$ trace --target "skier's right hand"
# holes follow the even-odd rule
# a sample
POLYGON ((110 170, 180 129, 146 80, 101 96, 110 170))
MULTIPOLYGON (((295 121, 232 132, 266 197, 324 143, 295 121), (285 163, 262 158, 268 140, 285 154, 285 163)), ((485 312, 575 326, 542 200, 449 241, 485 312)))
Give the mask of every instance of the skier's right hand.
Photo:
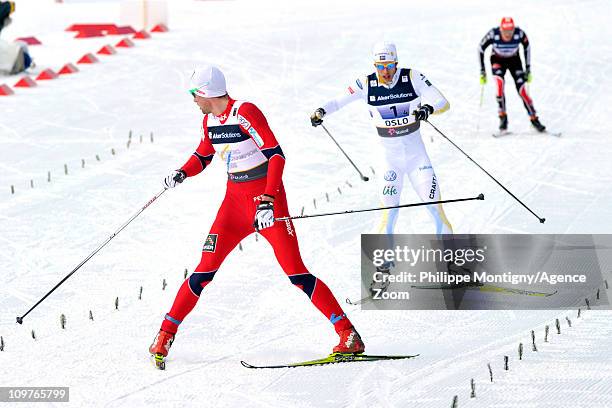
POLYGON ((173 188, 177 186, 175 185, 182 183, 188 175, 182 170, 175 170, 169 175, 165 178, 163 183, 166 189, 173 188))
POLYGON ((313 127, 320 126, 323 122, 323 117, 324 117, 326 113, 324 109, 322 108, 317 108, 310 117, 311 123, 313 127))
POLYGON ((487 83, 487 78, 486 73, 485 71, 481 71, 480 76, 480 84, 483 85, 487 83))

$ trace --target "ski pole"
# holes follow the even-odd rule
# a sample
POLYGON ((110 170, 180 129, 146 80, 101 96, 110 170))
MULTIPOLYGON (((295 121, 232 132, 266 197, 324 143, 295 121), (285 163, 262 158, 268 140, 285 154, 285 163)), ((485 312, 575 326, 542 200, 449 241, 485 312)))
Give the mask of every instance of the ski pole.
POLYGON ((326 128, 322 123, 321 126, 324 130, 334 142, 341 151, 359 174, 360 178, 364 181, 368 181, 370 179, 366 176, 364 176, 351 159, 338 143, 328 130, 326 128))
POLYGON ((374 208, 353 210, 349 210, 334 212, 324 213, 309 215, 291 216, 276 218, 275 221, 281 221, 299 219, 319 217, 326 216, 348 214, 359 213, 363 212, 384 210, 389 209, 413 207, 458 202, 477 200, 484 200, 484 196, 482 193, 475 197, 434 201, 417 203, 399 205, 395 206, 381 207, 374 208))
POLYGON ((108 238, 96 249, 80 263, 45 295, 21 317, 17 316, 17 323, 22 324, 24 318, 69 278, 105 246, 120 232, 148 207, 167 190, 165 188, 158 193, 151 199, 140 209, 126 222, 108 238))
POLYGON ((433 127, 439 134, 447 140, 464 155, 492 179, 505 191, 517 201, 540 221, 540 223, 544 223, 546 219, 540 217, 518 198, 503 185, 494 177, 481 166, 466 153, 457 145, 442 132, 434 125, 430 122, 426 121, 429 125, 433 127))
POLYGON ((485 84, 483 83, 481 83, 480 97, 478 113, 477 122, 477 126, 476 131, 478 134, 479 130, 480 122, 481 118, 481 114, 484 98, 484 92, 485 84))

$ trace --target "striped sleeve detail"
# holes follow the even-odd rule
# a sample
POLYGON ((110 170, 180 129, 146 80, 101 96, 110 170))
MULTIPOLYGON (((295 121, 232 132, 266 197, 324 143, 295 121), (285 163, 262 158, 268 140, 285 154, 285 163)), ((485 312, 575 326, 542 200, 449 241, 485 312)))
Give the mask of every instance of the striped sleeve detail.
POLYGON ((196 175, 203 171, 210 163, 214 157, 214 149, 211 144, 209 139, 206 137, 201 140, 200 144, 193 154, 189 158, 187 162, 181 167, 188 177, 191 177, 196 175))
POLYGON ((197 151, 192 154, 199 159, 200 163, 202 165, 202 169, 203 171, 212 160, 214 156, 213 154, 205 156, 204 156, 200 154, 197 151))
POLYGON ((285 159, 285 157, 280 145, 278 145, 272 148, 263 149, 261 150, 265 157, 269 160, 276 155, 277 155, 285 159))

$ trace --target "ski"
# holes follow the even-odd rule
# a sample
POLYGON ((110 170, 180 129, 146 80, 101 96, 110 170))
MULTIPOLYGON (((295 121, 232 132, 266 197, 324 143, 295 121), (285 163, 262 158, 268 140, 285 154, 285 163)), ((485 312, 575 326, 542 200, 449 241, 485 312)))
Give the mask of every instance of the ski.
POLYGON ((165 357, 161 354, 157 353, 159 354, 151 355, 151 359, 155 367, 160 370, 165 370, 165 357))
POLYGON ((363 303, 367 303, 370 301, 374 300, 372 297, 372 295, 368 295, 368 296, 362 298, 358 300, 353 302, 348 298, 345 300, 347 304, 355 306, 365 304, 363 303))
MULTIPOLYGON (((476 290, 486 292, 493 292, 538 297, 547 297, 555 295, 558 291, 548 292, 531 291, 525 289, 511 288, 493 285, 466 283, 458 285, 447 285, 443 286, 437 285, 412 285, 411 288, 416 289, 427 289, 432 290, 436 289, 440 290, 457 289, 476 290)), ((376 300, 370 295, 355 301, 350 300, 350 298, 346 298, 345 301, 348 305, 357 306, 376 300)))
POLYGON ((522 295, 540 297, 548 297, 553 295, 557 293, 557 290, 550 292, 543 292, 533 291, 522 289, 502 287, 498 286, 490 285, 484 285, 477 287, 472 287, 475 289, 486 292, 493 292, 522 295))
POLYGON ((503 137, 504 136, 510 135, 513 133, 510 131, 505 130, 501 130, 499 131, 494 133, 491 135, 495 138, 503 137))
POLYGON ((420 354, 410 355, 376 355, 354 354, 333 353, 328 356, 323 358, 295 363, 276 365, 255 366, 244 361, 240 361, 243 367, 252 369, 277 368, 292 368, 299 367, 316 366, 341 363, 361 362, 368 361, 376 361, 393 360, 408 359, 417 357, 420 354))
POLYGON ((492 292, 530 296, 541 297, 548 297, 557 293, 557 289, 553 292, 541 292, 522 289, 504 287, 500 286, 483 284, 467 284, 469 285, 451 286, 429 285, 413 285, 412 288, 417 289, 456 289, 477 290, 485 292, 492 292))
MULTIPOLYGON (((500 131, 492 134, 493 138, 500 138, 506 136, 515 134, 514 132, 510 131, 500 131)), ((546 130, 545 129, 542 133, 536 130, 537 133, 541 133, 556 137, 560 137, 562 136, 562 132, 553 132, 546 130)), ((519 134, 521 134, 520 131, 519 134)))

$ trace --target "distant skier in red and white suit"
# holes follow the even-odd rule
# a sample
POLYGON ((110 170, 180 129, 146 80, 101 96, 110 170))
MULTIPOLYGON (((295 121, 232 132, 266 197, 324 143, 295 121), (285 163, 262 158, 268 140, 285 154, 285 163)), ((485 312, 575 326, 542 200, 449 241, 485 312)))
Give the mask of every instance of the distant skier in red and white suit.
POLYGON ((261 111, 253 103, 234 100, 227 95, 224 74, 216 66, 207 66, 194 72, 191 81, 191 93, 196 103, 204 115, 201 141, 195 152, 180 169, 172 172, 164 181, 166 188, 172 188, 186 179, 202 172, 217 154, 226 165, 228 177, 226 194, 203 246, 201 262, 184 282, 179 290, 172 307, 163 320, 160 331, 150 348, 150 354, 166 356, 180 324, 195 306, 204 288, 211 282, 226 256, 244 238, 257 230, 272 246, 277 260, 293 284, 303 290, 313 303, 333 325, 340 338, 340 342, 332 352, 351 353, 362 353, 365 347, 359 335, 326 285, 308 271, 301 258, 295 228, 290 220, 282 222, 274 219, 289 215, 282 175, 285 161, 283 152, 261 111))

